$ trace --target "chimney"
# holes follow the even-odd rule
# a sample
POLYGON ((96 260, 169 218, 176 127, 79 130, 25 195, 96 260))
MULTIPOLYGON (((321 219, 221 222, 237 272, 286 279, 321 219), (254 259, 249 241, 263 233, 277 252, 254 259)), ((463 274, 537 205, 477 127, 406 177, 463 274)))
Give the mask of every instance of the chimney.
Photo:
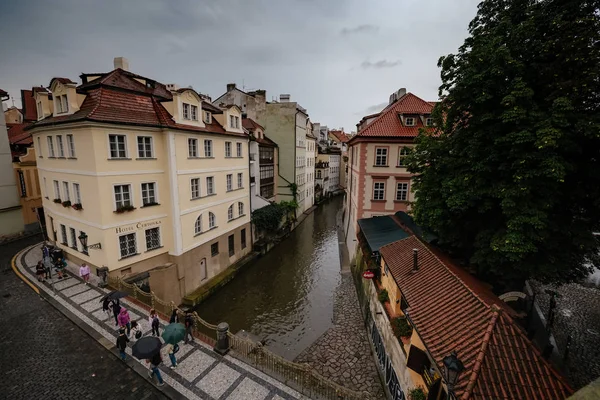
POLYGON ((127 58, 123 57, 115 57, 114 60, 114 69, 120 68, 126 71, 129 71, 129 63, 127 58))
POLYGON ((413 251, 413 271, 417 272, 419 268, 418 263, 418 249, 414 248, 413 251))
POLYGON ((290 94, 281 94, 280 97, 280 102, 289 102, 290 100, 290 96, 291 98, 290 94))
POLYGON ((236 83, 228 83, 226 87, 227 87, 227 92, 231 91, 235 89, 236 89, 236 83))
POLYGON ((399 99, 405 95, 406 95, 406 88, 401 88, 396 92, 397 98, 398 99, 399 99))

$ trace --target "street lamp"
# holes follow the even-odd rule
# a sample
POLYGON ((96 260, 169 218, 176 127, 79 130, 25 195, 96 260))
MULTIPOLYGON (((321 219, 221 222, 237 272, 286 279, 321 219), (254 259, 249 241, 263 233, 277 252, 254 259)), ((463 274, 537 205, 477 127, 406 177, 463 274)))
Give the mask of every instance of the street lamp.
POLYGON ((101 249, 101 243, 92 244, 92 245, 87 246, 88 241, 88 237, 86 233, 82 232, 81 233, 78 238, 82 246, 85 250, 90 249, 101 249))
POLYGON ((464 367, 463 363, 459 360, 455 351, 454 351, 443 359, 444 369, 444 379, 446 382, 448 389, 448 399, 453 399, 453 394, 454 388, 459 379, 460 375, 463 371, 464 367))

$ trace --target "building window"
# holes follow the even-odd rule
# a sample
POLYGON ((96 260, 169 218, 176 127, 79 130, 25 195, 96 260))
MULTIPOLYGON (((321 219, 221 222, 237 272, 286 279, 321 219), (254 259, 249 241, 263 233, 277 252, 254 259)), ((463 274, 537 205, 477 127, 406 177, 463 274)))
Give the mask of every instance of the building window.
POLYGON ((376 148, 375 161, 375 165, 378 166, 387 166, 387 153, 388 149, 386 148, 376 148))
POLYGON ((231 149, 232 143, 227 141, 225 143, 225 157, 229 158, 231 155, 232 147, 231 149))
POLYGON ((58 155, 60 157, 65 157, 64 148, 63 138, 62 135, 57 135, 57 139, 58 155))
POLYGON ((74 138, 72 134, 67 134, 66 136, 67 140, 68 152, 68 156, 75 159, 76 155, 74 142, 74 138))
POLYGON ((415 118, 411 117, 405 117, 405 126, 415 126, 415 118))
POLYGON ((38 136, 37 139, 37 148, 38 158, 43 158, 42 155, 41 139, 42 138, 38 136))
POLYGON ((238 202, 238 214, 239 216, 243 216, 244 214, 244 203, 242 202, 238 202))
POLYGON ((206 262, 206 258, 202 258, 200 262, 200 275, 201 281, 206 279, 207 277, 207 271, 206 262))
POLYGON ((60 226, 61 234, 62 244, 68 246, 68 242, 66 226, 62 224, 60 226))
POLYGON ((410 153, 410 148, 406 147, 401 147, 399 151, 398 162, 398 166, 406 166, 406 158, 410 153))
POLYGON ((57 111, 56 112, 57 114, 64 113, 68 112, 68 107, 67 96, 65 95, 59 95, 61 96, 56 96, 56 100, 55 102, 57 111))
POLYGON ((229 221, 233 220, 234 216, 233 209, 233 205, 230 205, 228 208, 228 221, 229 221))
POLYGON ((230 257, 234 255, 235 253, 234 239, 234 235, 229 235, 228 238, 228 247, 229 255, 230 257))
POLYGON ((262 197, 268 199, 274 196, 274 186, 273 184, 269 184, 271 185, 261 186, 260 191, 261 198, 262 197))
POLYGON ((207 195, 210 195, 215 194, 214 189, 214 177, 207 177, 206 180, 207 191, 207 195))
POLYGON ((242 148, 242 143, 236 143, 236 154, 238 158, 241 158, 242 156, 242 152, 243 146, 242 148))
POLYGON ((155 189, 156 185, 153 181, 148 183, 142 183, 141 185, 142 197, 142 202, 143 206, 145 206, 157 204, 156 197, 156 193, 155 189))
POLYGON ((219 253, 219 249, 218 242, 214 242, 216 243, 211 244, 211 256, 217 256, 219 253))
POLYGON ((138 145, 138 157, 141 158, 153 158, 153 143, 152 139, 154 139, 150 136, 139 136, 137 137, 138 145))
POLYGON ((70 232, 71 242, 71 247, 76 250, 78 250, 77 240, 78 242, 76 231, 74 228, 69 228, 70 232))
POLYGON ((398 201, 407 201, 408 197, 408 183, 404 182, 399 182, 398 184, 397 182, 396 199, 398 201))
POLYGON ((116 159, 121 158, 127 158, 126 141, 126 135, 109 135, 110 158, 116 159))
POLYGON ((237 176, 237 188, 243 188, 243 173, 238 173, 237 176))
POLYGON ((246 229, 242 229, 241 232, 241 248, 244 249, 245 249, 247 244, 246 241, 246 229))
POLYGON ((82 204, 80 189, 80 185, 78 183, 74 183, 72 184, 73 186, 74 198, 75 204, 82 204))
POLYGON ((60 183, 56 180, 53 181, 54 187, 54 198, 56 199, 60 199, 61 197, 59 184, 60 183))
POLYGON ((198 140, 193 138, 189 138, 188 141, 188 155, 190 158, 194 158, 198 157, 198 140))
POLYGON ((115 185, 114 187, 115 201, 115 205, 117 210, 122 208, 131 206, 131 194, 130 185, 115 185))
POLYGON ((63 188, 64 198, 61 200, 65 201, 69 201, 71 200, 70 198, 69 183, 67 182, 63 182, 63 188))
POLYGON ((195 105, 190 105, 191 116, 191 120, 196 121, 198 120, 198 107, 195 105))
POLYGON ((213 154, 212 149, 212 140, 204 140, 204 156, 207 157, 212 157, 213 154))
POLYGON ((274 156, 274 148, 264 147, 261 146, 259 149, 259 158, 261 163, 272 162, 273 162, 274 156))
POLYGON ((183 103, 183 119, 188 120, 190 119, 190 105, 187 103, 183 103))
POLYGON ((216 218, 214 213, 210 212, 208 213, 209 217, 209 229, 217 228, 216 227, 216 218))
POLYGON ((191 188, 191 199, 196 199, 200 197, 201 196, 200 189, 200 179, 198 178, 193 178, 190 180, 191 188))
POLYGON ((233 128, 234 128, 234 116, 231 115, 230 118, 230 127, 233 128))
POLYGON ((202 219, 202 215, 199 215, 195 222, 194 231, 196 235, 202 233, 203 224, 202 219))
POLYGON ((385 196, 385 183, 383 182, 375 182, 374 185, 373 196, 373 200, 384 200, 385 196))
POLYGON ((434 121, 433 118, 426 118, 425 121, 425 125, 428 126, 432 126, 434 125, 434 121))
POLYGON ((38 120, 43 118, 43 111, 42 104, 41 102, 37 102, 37 106, 36 104, 37 110, 37 114, 38 120))
POLYGON ((210 124, 212 123, 211 114, 210 112, 205 112, 204 115, 204 121, 206 124, 210 124))
POLYGON ((147 251, 155 249, 161 247, 160 240, 160 232, 158 227, 149 229, 148 228, 145 232, 146 244, 146 249, 147 251))
POLYGON ((232 189, 232 174, 227 174, 226 177, 226 189, 227 191, 231 191, 232 189))
POLYGON ((136 233, 132 233, 120 236, 119 239, 120 254, 121 258, 132 256, 137 254, 136 239, 136 233))

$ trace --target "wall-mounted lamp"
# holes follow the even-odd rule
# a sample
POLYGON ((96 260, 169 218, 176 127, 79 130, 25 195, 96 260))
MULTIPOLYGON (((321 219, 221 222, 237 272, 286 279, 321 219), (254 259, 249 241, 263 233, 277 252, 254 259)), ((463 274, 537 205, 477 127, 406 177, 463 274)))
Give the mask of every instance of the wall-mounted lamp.
POLYGON ((82 232, 78 238, 79 239, 82 246, 85 250, 90 249, 101 249, 101 243, 98 243, 87 246, 88 241, 88 237, 86 233, 82 232))

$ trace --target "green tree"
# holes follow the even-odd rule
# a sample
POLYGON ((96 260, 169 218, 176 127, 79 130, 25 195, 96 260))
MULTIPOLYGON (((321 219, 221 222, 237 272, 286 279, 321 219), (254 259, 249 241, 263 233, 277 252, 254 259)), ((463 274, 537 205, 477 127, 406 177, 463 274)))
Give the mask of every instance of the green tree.
POLYGON ((532 277, 548 281, 562 282, 580 278, 589 272, 585 262, 598 262, 598 240, 591 233, 600 231, 600 15, 597 1, 575 0, 485 0, 479 6, 478 14, 469 26, 469 36, 457 53, 440 58, 441 75, 440 102, 433 112, 437 128, 432 132, 420 132, 415 150, 409 158, 409 170, 418 175, 413 186, 417 196, 413 211, 417 222, 437 233, 441 245, 477 268, 480 275, 506 284, 532 277))

